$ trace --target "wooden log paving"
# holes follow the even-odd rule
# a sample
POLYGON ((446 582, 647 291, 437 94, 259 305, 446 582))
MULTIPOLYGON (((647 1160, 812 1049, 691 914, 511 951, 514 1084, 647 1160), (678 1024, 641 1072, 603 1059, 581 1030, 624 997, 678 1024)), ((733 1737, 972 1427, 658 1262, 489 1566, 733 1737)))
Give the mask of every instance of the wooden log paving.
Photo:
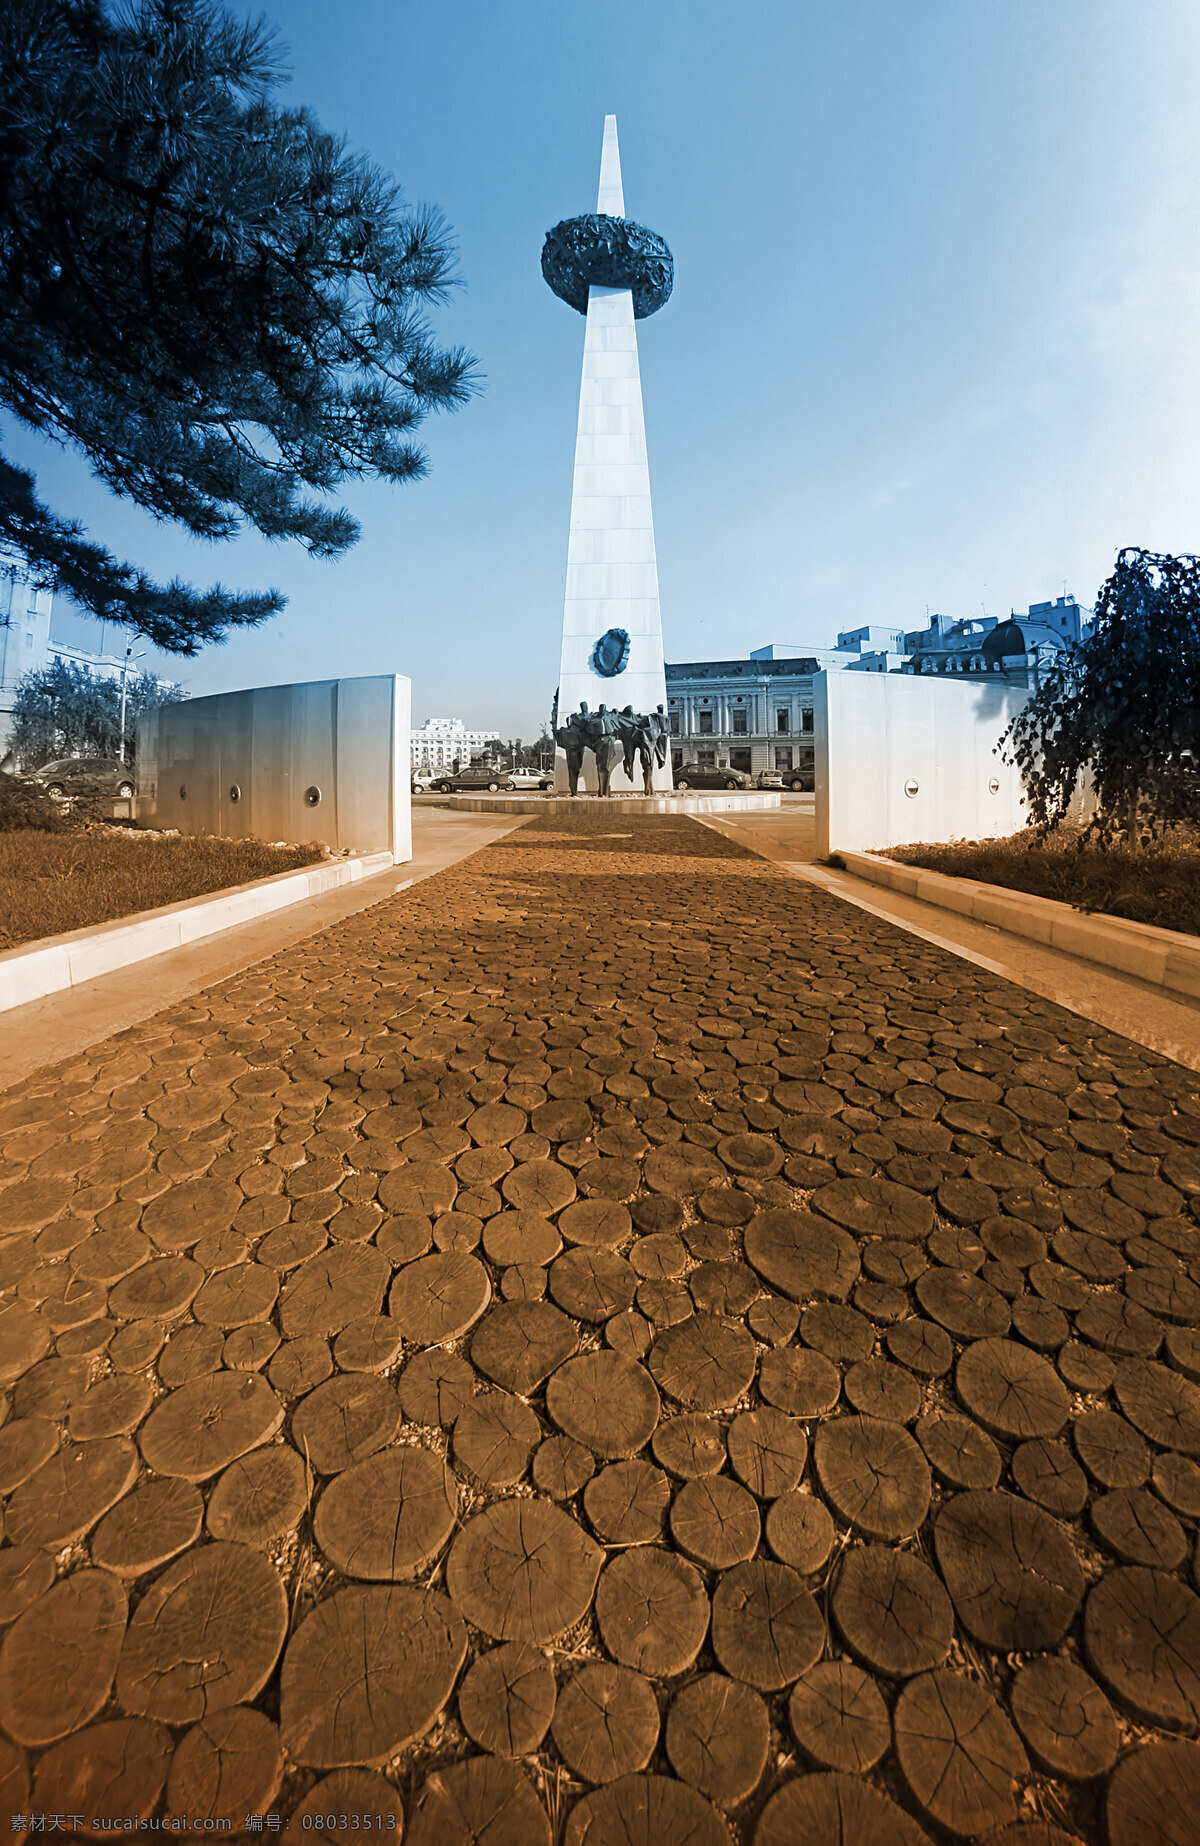
POLYGON ((584 801, 26 1081, 0 1098, 0 1796, 15 1843, 59 1815, 209 1819, 228 1832, 377 1832, 423 1846, 948 1846, 1193 1846, 1200 1833, 1200 1076, 780 872, 691 820, 630 813, 619 834, 584 801))

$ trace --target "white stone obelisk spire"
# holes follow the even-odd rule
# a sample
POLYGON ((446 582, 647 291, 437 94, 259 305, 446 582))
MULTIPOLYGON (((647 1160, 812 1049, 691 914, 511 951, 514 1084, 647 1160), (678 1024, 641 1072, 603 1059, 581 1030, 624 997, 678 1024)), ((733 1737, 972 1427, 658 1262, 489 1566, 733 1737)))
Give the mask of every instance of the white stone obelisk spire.
MULTIPOLYGON (((659 595, 632 289, 589 287, 573 485, 558 701, 559 725, 585 701, 593 712, 601 705, 649 714, 666 701, 659 595), (597 640, 613 628, 627 631, 630 643, 626 669, 612 677, 601 676, 589 662, 597 640)), ((625 217, 616 117, 605 117, 597 212, 615 217, 625 217)), ((619 766, 612 772, 613 791, 642 787, 637 764, 632 785, 619 766)), ((654 769, 654 788, 671 789, 671 765, 654 769)), ((595 764, 587 754, 580 786, 595 790, 595 764)), ((567 788, 566 761, 561 749, 557 752, 556 789, 567 788)))

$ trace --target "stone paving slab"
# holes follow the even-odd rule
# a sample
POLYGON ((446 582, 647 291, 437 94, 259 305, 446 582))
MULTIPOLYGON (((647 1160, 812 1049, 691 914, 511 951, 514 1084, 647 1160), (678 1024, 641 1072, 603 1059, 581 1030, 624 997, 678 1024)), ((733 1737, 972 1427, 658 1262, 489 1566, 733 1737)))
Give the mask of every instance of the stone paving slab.
POLYGON ((717 1842, 1190 1842, 1200 1790, 1200 1077, 831 896, 687 819, 602 813, 557 814, 18 1085, 0 1100, 0 1778, 17 1839, 31 1815, 227 1818, 235 1838, 261 1815, 426 1841, 717 1842))

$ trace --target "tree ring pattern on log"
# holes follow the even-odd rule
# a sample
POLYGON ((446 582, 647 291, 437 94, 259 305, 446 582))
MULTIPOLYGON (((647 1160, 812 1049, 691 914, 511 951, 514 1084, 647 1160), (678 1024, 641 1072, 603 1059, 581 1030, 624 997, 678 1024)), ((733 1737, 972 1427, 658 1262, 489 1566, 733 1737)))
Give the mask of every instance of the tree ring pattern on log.
POLYGON ((1083 1601, 1084 1577, 1063 1529, 1039 1508, 998 1488, 989 1492, 964 1492, 949 1500, 937 1516, 934 1533, 938 1565, 960 1621, 975 1640, 1003 1652, 1040 1651, 1059 1645, 1083 1601))
POLYGON ((452 1474, 440 1458, 418 1447, 403 1447, 372 1456, 337 1475, 320 1498, 314 1521, 314 1539, 331 1562, 349 1578, 404 1582, 422 1573, 439 1553, 455 1528, 459 1490, 452 1474))
POLYGON ((897 1755, 903 1776, 918 1803, 930 1818, 959 1835, 973 1835, 1016 1819, 1015 1783, 1028 1770, 1028 1761, 1016 1733, 992 1695, 977 1682, 943 1667, 908 1682, 897 1703, 894 1722, 897 1755))
POLYGON ((451 1603, 442 1595, 407 1586, 353 1587, 340 1591, 323 1603, 297 1627, 285 1651, 280 1688, 280 1731, 290 1759, 310 1767, 381 1766, 408 1741, 423 1734, 447 1700, 467 1650, 467 1629, 451 1603))
POLYGON ((573 1519, 549 1502, 519 1499, 495 1502, 467 1522, 452 1545, 447 1566, 447 1588, 454 1606, 476 1626, 496 1640, 515 1640, 542 1645, 555 1640, 586 1613, 594 1593, 604 1553, 573 1519))
POLYGON ((892 1678, 908 1677, 941 1665, 948 1656, 953 1638, 954 1614, 949 1596, 934 1571, 917 1556, 877 1544, 848 1552, 841 1567, 831 1603, 834 1620, 851 1651, 870 1666, 892 1678))
POLYGON ((636 1362, 613 1350, 600 1350, 569 1359, 554 1372, 547 1385, 546 1403, 549 1414, 564 1433, 606 1460, 631 1457, 647 1443, 657 1424, 660 1411, 659 1393, 649 1373, 636 1362))
POLYGON ((860 1416, 851 1416, 824 1423, 818 1431, 815 1448, 816 1468, 823 1488, 838 1513, 857 1530, 875 1539, 900 1539, 918 1530, 929 1507, 931 1484, 928 1464, 914 1439, 896 1423, 860 1416))

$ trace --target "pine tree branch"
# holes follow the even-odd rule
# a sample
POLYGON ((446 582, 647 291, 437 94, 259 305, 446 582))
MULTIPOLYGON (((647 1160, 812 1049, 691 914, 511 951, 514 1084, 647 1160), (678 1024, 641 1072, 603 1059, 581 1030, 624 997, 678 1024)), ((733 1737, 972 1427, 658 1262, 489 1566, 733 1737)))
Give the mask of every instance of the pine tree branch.
POLYGON ((0 552, 23 557, 37 587, 62 591, 96 619, 125 626, 167 652, 193 657, 202 645, 225 641, 229 629, 256 626, 286 606, 286 599, 277 591, 236 593, 217 585, 200 593, 177 579, 165 586, 157 585, 134 567, 117 561, 109 552, 85 538, 78 523, 59 519, 36 499, 34 478, 0 458, 0 552))
MULTIPOLYGON (((479 384, 471 355, 437 343, 420 313, 457 287, 451 238, 435 209, 407 207, 393 180, 324 131, 305 109, 279 110, 271 96, 284 74, 272 33, 226 14, 214 0, 136 0, 119 15, 96 0, 8 0, 0 23, 0 405, 43 434, 76 444, 111 490, 205 538, 228 538, 249 525, 271 537, 295 537, 318 556, 335 557, 359 536, 352 517, 324 500, 343 482, 373 476, 396 484, 421 478, 427 461, 412 435, 427 413, 464 404, 479 384)), ((88 605, 140 602, 144 624, 260 620, 278 600, 209 593, 189 615, 183 586, 155 587, 43 509, 24 513, 33 541, 49 554, 44 567, 79 577, 88 605)))

